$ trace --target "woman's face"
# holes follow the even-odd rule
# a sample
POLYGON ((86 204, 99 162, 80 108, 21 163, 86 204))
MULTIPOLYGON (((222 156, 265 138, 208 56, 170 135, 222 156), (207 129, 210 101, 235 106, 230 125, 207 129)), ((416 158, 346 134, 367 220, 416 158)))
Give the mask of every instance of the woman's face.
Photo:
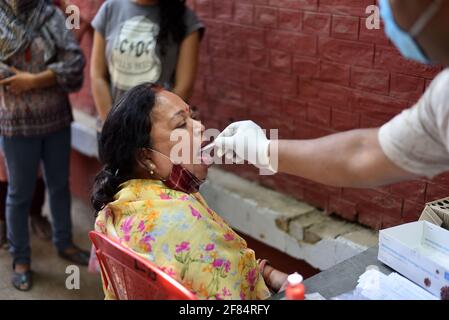
POLYGON ((208 167, 206 164, 202 163, 200 151, 201 147, 208 143, 204 139, 203 135, 205 128, 200 122, 191 118, 190 107, 178 96, 168 91, 163 90, 157 94, 156 104, 151 113, 152 125, 152 129, 150 134, 152 143, 152 149, 159 152, 150 151, 150 158, 155 167, 154 171, 156 177, 167 178, 169 175, 172 167, 172 163, 181 164, 198 178, 202 180, 206 178, 208 167), (171 161, 166 158, 170 157, 171 161))

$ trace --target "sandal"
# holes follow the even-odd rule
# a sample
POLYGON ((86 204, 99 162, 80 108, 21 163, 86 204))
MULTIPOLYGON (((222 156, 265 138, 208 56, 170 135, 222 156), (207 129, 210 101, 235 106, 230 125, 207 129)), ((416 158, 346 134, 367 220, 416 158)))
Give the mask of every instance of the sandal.
POLYGON ((75 263, 79 265, 88 266, 90 257, 90 253, 75 246, 72 248, 76 249, 76 252, 69 254, 63 251, 58 251, 58 255, 62 258, 71 262, 75 263))
POLYGON ((32 272, 33 271, 29 270, 27 272, 21 273, 13 271, 12 278, 12 283, 15 288, 20 291, 28 291, 31 289, 32 285, 32 272))

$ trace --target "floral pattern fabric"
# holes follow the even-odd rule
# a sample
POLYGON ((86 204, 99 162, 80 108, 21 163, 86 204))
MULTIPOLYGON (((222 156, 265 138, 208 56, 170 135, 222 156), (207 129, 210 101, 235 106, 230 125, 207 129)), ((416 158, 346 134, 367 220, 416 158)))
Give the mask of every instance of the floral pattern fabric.
MULTIPOLYGON (((254 251, 248 248, 246 242, 229 227, 222 218, 209 208, 199 193, 191 195, 167 188, 162 182, 153 180, 130 180, 122 185, 113 202, 100 212, 95 223, 95 229, 126 246, 158 266, 162 270, 196 294, 199 299, 266 299, 270 293, 259 270, 254 251)), ((104 288, 107 299, 114 299, 112 288, 104 288)))

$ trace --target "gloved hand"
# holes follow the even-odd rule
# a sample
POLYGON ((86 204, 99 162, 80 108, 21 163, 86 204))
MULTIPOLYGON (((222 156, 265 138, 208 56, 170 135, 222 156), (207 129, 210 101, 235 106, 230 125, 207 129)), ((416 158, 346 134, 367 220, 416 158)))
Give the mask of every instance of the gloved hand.
POLYGON ((227 159, 232 159, 234 163, 241 163, 245 160, 261 169, 268 169, 273 172, 276 171, 270 166, 269 151, 269 147, 270 143, 261 127, 252 121, 241 121, 230 124, 223 132, 221 132, 215 140, 216 153, 219 158, 225 155, 227 159))

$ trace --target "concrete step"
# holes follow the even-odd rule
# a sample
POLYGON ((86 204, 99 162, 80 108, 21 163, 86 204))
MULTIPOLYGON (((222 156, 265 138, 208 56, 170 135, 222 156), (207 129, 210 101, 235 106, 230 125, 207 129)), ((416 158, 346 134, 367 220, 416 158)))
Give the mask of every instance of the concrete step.
POLYGON ((250 236, 295 258, 304 260, 312 266, 321 270, 325 270, 377 244, 378 240, 378 233, 354 223, 350 223, 338 218, 330 216, 303 202, 298 201, 286 195, 268 189, 230 173, 216 168, 210 168, 207 182, 201 187, 201 192, 211 207, 219 214, 233 227, 250 236))

